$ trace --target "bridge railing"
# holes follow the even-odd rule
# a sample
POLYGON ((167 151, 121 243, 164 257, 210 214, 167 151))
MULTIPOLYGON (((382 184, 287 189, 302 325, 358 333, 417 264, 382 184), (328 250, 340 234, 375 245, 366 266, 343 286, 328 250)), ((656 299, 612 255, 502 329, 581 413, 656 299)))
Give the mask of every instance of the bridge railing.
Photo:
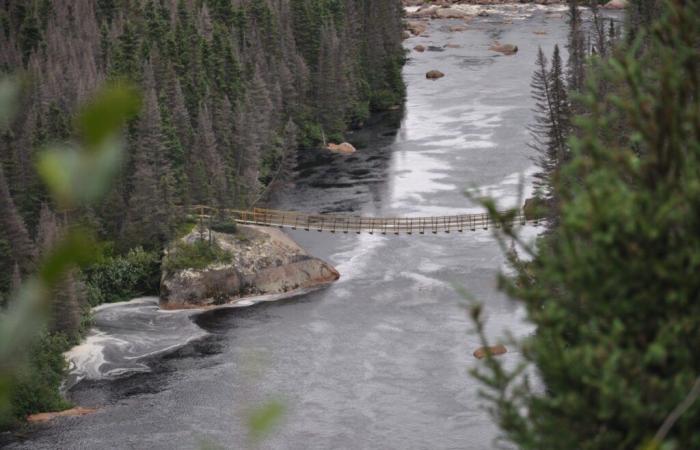
MULTIPOLYGON (((331 214, 313 214, 295 211, 285 211, 269 209, 256 208, 252 210, 241 210, 222 208, 217 208, 201 205, 195 205, 188 209, 189 213, 197 216, 200 220, 206 220, 210 221, 217 217, 243 224, 267 226, 323 232, 340 233, 349 233, 414 234, 462 232, 467 231, 486 230, 500 225, 493 221, 487 213, 468 214, 447 216, 421 217, 403 217, 381 218, 331 214)), ((520 212, 513 217, 513 225, 524 224, 528 222, 538 225, 540 220, 527 220, 524 214, 520 212)))

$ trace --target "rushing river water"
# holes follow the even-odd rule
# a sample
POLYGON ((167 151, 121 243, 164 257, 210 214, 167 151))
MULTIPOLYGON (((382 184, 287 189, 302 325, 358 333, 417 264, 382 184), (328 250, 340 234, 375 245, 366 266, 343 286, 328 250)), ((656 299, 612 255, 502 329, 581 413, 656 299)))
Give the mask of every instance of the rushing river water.
MULTIPOLYGON (((336 265, 343 278, 331 287, 286 300, 203 312, 160 312, 153 297, 99 308, 96 312, 96 326, 85 344, 70 352, 73 364, 69 395, 76 404, 99 407, 99 411, 86 417, 61 419, 30 429, 28 440, 8 443, 9 448, 56 449, 151 449, 200 448, 205 441, 233 449, 247 446, 246 412, 274 398, 287 405, 283 421, 259 446, 266 449, 490 449, 498 433, 478 396, 479 385, 467 372, 479 363, 470 355, 478 345, 463 302, 453 285, 460 284, 485 305, 490 336, 500 337, 506 329, 519 336, 531 332, 520 311, 495 289, 495 277, 505 262, 490 230, 460 234, 415 236, 347 235, 293 232, 293 237, 310 252, 336 265)), ((380 117, 350 139, 361 147, 356 155, 346 156, 315 152, 302 158, 298 182, 277 194, 274 207, 325 212, 338 211, 377 215, 416 215, 455 214, 476 208, 464 195, 465 188, 477 187, 509 206, 517 201, 521 176, 531 177, 533 152, 526 146, 532 106, 529 86, 538 45, 550 54, 554 43, 565 43, 566 28, 561 9, 521 5, 500 8, 469 23, 464 32, 450 32, 448 27, 461 21, 433 21, 427 37, 413 37, 404 43, 409 49, 420 43, 440 47, 442 51, 412 52, 403 73, 409 89, 405 111, 380 117), (502 56, 487 49, 494 40, 519 45, 515 56, 502 56), (426 71, 439 69, 447 76, 437 81, 425 80, 426 71), (448 42, 461 48, 443 48, 448 42)), ((502 356, 510 364, 518 360, 517 352, 502 356)))

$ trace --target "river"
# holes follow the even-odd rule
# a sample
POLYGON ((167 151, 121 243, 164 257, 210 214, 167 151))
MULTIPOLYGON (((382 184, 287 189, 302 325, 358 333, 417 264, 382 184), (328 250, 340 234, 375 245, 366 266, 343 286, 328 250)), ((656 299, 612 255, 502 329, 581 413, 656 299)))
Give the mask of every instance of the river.
MULTIPOLYGON (((499 433, 478 395, 479 385, 468 372, 480 363, 470 355, 478 346, 463 300, 454 287, 460 285, 485 306, 489 335, 497 340, 507 330, 519 336, 532 332, 521 311, 495 289, 495 278, 505 261, 491 231, 471 232, 420 236, 342 235, 297 231, 290 234, 311 253, 335 264, 343 277, 329 288, 285 300, 198 313, 159 311, 153 297, 97 309, 96 325, 86 343, 70 352, 73 364, 68 395, 77 405, 98 407, 98 412, 81 418, 65 418, 31 428, 26 440, 7 443, 12 449, 140 449, 209 448, 210 443, 233 449, 247 446, 246 412, 274 398, 286 405, 282 421, 258 447, 276 449, 492 449, 499 433)), ((298 180, 275 195, 273 207, 311 211, 337 211, 390 216, 453 214, 479 209, 464 195, 466 188, 476 188, 497 198, 504 207, 517 203, 521 180, 528 184, 534 169, 527 128, 533 117, 529 86, 538 45, 549 55, 555 43, 565 43, 566 29, 563 8, 521 5, 495 8, 489 16, 476 18, 460 33, 446 28, 461 21, 433 21, 427 36, 405 40, 407 50, 419 44, 443 47, 450 42, 461 47, 421 53, 411 51, 403 74, 408 87, 405 110, 373 118, 366 128, 349 137, 360 149, 352 157, 313 152, 302 157, 298 180), (519 45, 516 56, 504 56, 487 50, 493 40, 519 45), (447 75, 438 81, 426 80, 425 73, 435 68, 447 75)), ((512 352, 501 357, 510 365, 516 362, 519 354, 512 352)), ((539 230, 529 227, 525 232, 531 238, 539 230)))

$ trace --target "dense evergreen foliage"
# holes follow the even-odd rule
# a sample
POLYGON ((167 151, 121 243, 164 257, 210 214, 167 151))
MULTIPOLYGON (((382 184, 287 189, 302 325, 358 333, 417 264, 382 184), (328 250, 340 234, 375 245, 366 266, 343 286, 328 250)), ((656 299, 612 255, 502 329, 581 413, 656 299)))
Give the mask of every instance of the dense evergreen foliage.
MULTIPOLYGON (((700 449, 700 403, 695 401, 700 387, 700 320, 700 170, 700 10, 697 3, 677 1, 641 1, 629 11, 633 35, 587 62, 586 85, 574 103, 579 113, 569 142, 570 162, 553 162, 561 176, 545 178, 559 200, 557 218, 548 234, 539 241, 531 262, 522 262, 513 255, 516 278, 503 278, 504 289, 523 305, 537 332, 519 344, 525 364, 513 371, 492 358, 477 374, 485 383, 492 410, 507 438, 523 449, 700 449), (658 11, 653 17, 643 12, 658 11)), ((570 92, 579 90, 576 60, 570 69, 570 92)), ((478 307, 474 315, 480 324, 478 307)))

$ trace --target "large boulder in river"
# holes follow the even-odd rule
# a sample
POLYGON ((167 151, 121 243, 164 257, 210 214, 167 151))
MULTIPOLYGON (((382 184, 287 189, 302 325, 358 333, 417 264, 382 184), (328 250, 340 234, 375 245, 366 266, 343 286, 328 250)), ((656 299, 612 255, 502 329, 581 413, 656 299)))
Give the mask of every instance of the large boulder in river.
MULTIPOLYGON (((216 261, 194 268, 168 263, 168 261, 178 261, 177 252, 192 246, 202 245, 200 233, 195 230, 173 245, 166 256, 161 282, 160 306, 167 309, 198 308, 234 302, 242 298, 261 295, 293 293, 300 290, 322 286, 336 281, 340 274, 329 264, 308 254, 286 234, 275 228, 239 225, 235 234, 212 232, 212 244, 220 256, 216 261)), ((205 229, 204 234, 207 240, 209 231, 205 229)))
POLYGON ((514 54, 518 52, 518 47, 514 45, 510 44, 501 44, 498 42, 494 42, 489 48, 489 50, 501 53, 508 56, 514 54))
POLYGON ((435 80, 441 78, 445 76, 445 74, 438 70, 432 70, 426 73, 426 78, 428 79, 435 80))
POLYGON ((356 152, 356 148, 351 144, 347 142, 344 142, 340 144, 329 143, 327 146, 327 149, 334 153, 347 154, 351 154, 356 152))
POLYGON ((451 7, 446 5, 446 6, 441 7, 434 10, 433 17, 439 19, 466 19, 472 16, 468 11, 455 7, 451 7))
POLYGON ((412 34, 417 36, 423 34, 427 30, 428 26, 427 22, 419 21, 409 21, 405 23, 405 28, 412 34))

